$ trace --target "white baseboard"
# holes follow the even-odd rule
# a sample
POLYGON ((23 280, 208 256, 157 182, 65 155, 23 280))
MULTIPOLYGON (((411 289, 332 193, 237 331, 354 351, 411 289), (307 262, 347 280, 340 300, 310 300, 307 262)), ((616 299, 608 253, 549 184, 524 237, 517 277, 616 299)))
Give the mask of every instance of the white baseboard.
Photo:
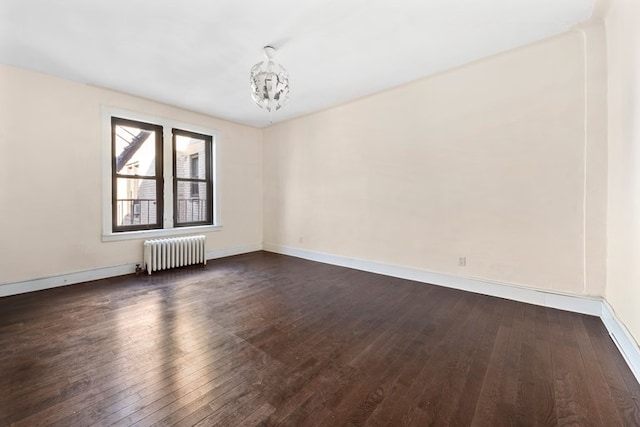
POLYGON ((609 332, 612 338, 637 380, 640 382, 640 348, 637 343, 624 324, 617 316, 607 301, 603 299, 602 304, 602 311, 601 318, 605 326, 609 332))
MULTIPOLYGON (((85 271, 75 272, 42 278, 18 282, 9 283, 0 285, 0 297, 14 295, 68 285, 135 273, 136 263, 132 263, 123 265, 99 268, 85 271)), ((207 251, 206 255, 208 260, 262 250, 261 244, 244 246, 207 251)), ((142 261, 138 264, 142 265, 142 261)))
POLYGON ((265 243, 262 250, 329 264, 400 278, 467 291, 552 308, 600 317, 616 345, 620 351, 638 382, 640 382, 640 348, 624 325, 617 317, 607 302, 602 298, 556 293, 549 291, 533 289, 511 284, 493 282, 481 279, 460 277, 446 274, 372 261, 334 255, 316 251, 265 243))
POLYGON ((556 293, 508 284, 495 282, 474 278, 468 278, 378 262, 340 256, 309 250, 270 244, 265 244, 263 250, 325 263, 352 268, 359 270, 457 289, 553 308, 557 308, 569 311, 598 316, 601 312, 601 299, 574 295, 556 293))
POLYGON ((128 274, 135 273, 136 263, 122 265, 64 274, 42 278, 0 285, 0 297, 8 296, 41 290, 63 286, 128 274))

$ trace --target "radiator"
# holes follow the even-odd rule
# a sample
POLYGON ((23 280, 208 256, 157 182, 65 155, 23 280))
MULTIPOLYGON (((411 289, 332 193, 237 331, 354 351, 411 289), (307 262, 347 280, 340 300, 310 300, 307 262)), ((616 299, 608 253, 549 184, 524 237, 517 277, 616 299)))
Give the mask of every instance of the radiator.
POLYGON ((196 236, 190 236, 160 239, 148 240, 144 242, 144 262, 149 276, 152 271, 158 271, 178 267, 202 263, 206 265, 205 246, 205 235, 198 235, 196 236))

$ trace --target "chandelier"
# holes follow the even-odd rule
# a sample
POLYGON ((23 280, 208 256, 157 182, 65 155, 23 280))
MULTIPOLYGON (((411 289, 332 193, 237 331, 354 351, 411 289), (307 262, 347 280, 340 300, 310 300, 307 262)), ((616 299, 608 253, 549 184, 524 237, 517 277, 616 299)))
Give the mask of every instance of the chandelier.
POLYGON ((264 51, 265 57, 264 61, 256 64, 251 69, 250 76, 251 92, 252 98, 258 106, 265 109, 270 112, 276 111, 283 107, 288 100, 290 90, 289 85, 289 76, 287 71, 279 64, 274 60, 275 50, 272 46, 265 46, 264 51))

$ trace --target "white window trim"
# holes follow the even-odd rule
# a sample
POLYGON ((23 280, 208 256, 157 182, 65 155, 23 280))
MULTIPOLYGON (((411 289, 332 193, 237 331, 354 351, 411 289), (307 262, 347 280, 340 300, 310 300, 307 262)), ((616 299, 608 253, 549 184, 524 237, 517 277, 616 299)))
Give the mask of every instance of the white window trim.
POLYGON ((102 163, 103 167, 102 176, 102 242, 139 239, 218 231, 222 229, 219 200, 219 181, 218 177, 219 163, 219 152, 218 148, 219 132, 198 126, 169 119, 144 114, 107 106, 102 106, 102 163), (163 229, 116 232, 112 232, 112 161, 111 120, 113 116, 163 126, 163 160, 164 196, 163 229), (172 132, 174 128, 212 136, 212 157, 213 199, 213 225, 185 227, 174 227, 173 220, 173 136, 172 132))

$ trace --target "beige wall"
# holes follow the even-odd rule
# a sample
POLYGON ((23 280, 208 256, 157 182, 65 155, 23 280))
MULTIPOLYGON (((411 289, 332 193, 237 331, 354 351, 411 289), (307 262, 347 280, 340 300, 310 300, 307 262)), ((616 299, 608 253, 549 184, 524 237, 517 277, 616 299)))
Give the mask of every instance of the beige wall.
MULTIPOLYGON (((220 134, 222 231, 209 234, 208 250, 240 247, 265 243, 306 249, 432 271, 576 294, 603 295, 607 270, 605 264, 607 200, 606 91, 606 40, 602 26, 594 25, 329 110, 261 130, 234 124, 142 99, 4 66, 0 67, 0 209, 0 233, 4 241, 0 248, 0 284, 136 262, 141 258, 140 241, 101 242, 102 104, 215 129, 220 134), (467 267, 457 266, 459 256, 467 257, 467 267)), ((617 195, 607 208, 625 216, 624 195, 617 195)), ((611 163, 629 160, 622 146, 611 152, 611 163)))
POLYGON ((0 66, 0 240, 0 284, 138 262, 143 258, 141 240, 110 242, 101 242, 102 206, 102 130, 101 105, 109 106, 148 115, 166 118, 218 131, 220 166, 219 173, 223 230, 208 234, 207 250, 228 249, 262 244, 262 138, 260 130, 223 121, 134 97, 5 66, 0 66))
POLYGON ((611 6, 606 18, 608 54, 609 135, 608 214, 608 238, 607 253, 608 267, 606 297, 612 307, 636 339, 640 342, 640 297, 640 2, 636 0, 620 0, 611 2, 611 6))
POLYGON ((267 128, 264 132, 264 243, 304 249, 445 273, 576 294, 604 294, 604 255, 606 216, 606 159, 597 155, 606 151, 604 112, 604 36, 600 27, 581 32, 575 31, 329 110, 267 128), (602 121, 586 126, 585 115, 593 114, 602 121), (467 256, 467 267, 458 267, 459 256, 467 256), (597 263, 587 270, 585 256, 597 263), (593 163, 593 172, 585 173, 585 164, 593 163), (594 39, 586 48, 585 39, 594 39))
POLYGON ((141 241, 101 242, 102 134, 101 107, 105 105, 218 130, 223 231, 208 234, 208 251, 269 244, 300 248, 444 273, 576 294, 604 295, 635 337, 640 337, 640 261, 640 17, 640 3, 632 0, 613 0, 606 15, 606 28, 595 22, 563 35, 322 112, 260 130, 223 121, 135 97, 0 65, 0 284, 133 263, 141 261, 141 241), (457 266, 459 256, 467 256, 467 267, 457 266))

